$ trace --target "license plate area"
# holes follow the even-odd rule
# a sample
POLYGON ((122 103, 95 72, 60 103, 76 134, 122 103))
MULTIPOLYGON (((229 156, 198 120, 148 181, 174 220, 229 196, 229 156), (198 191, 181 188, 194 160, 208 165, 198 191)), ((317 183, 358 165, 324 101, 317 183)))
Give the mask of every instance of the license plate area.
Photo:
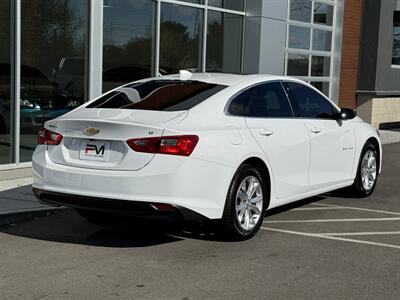
POLYGON ((79 154, 79 159, 84 160, 97 161, 101 161, 105 162, 109 161, 110 157, 111 147, 111 142, 107 141, 95 140, 84 140, 81 142, 79 154))

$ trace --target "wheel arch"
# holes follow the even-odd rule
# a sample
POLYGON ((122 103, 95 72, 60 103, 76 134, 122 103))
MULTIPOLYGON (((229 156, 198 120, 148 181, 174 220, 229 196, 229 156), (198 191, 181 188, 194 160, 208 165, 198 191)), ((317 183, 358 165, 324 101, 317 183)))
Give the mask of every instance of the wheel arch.
POLYGON ((380 174, 381 166, 381 149, 379 141, 374 137, 369 137, 364 144, 364 147, 367 143, 371 143, 377 150, 378 162, 378 168, 380 174))
POLYGON ((273 185, 272 180, 271 173, 267 165, 264 160, 258 157, 254 156, 252 156, 242 161, 238 168, 243 165, 250 165, 254 167, 258 170, 260 171, 261 175, 266 183, 267 183, 267 201, 266 210, 269 206, 271 201, 271 196, 273 185))

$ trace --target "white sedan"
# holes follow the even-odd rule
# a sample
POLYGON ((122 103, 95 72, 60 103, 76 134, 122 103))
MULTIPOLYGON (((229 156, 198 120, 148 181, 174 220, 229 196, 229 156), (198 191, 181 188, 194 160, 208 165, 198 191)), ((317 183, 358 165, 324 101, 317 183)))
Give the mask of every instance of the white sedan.
POLYGON ((39 143, 33 155, 34 193, 44 203, 74 207, 81 215, 90 219, 107 218, 108 214, 154 217, 182 217, 189 220, 219 219, 222 228, 233 238, 244 239, 253 236, 260 228, 265 210, 319 194, 346 187, 348 192, 355 196, 369 196, 375 188, 382 161, 382 149, 378 132, 359 118, 352 109, 341 109, 311 85, 290 77, 266 75, 191 74, 185 70, 178 75, 151 78, 131 83, 115 89, 58 118, 47 122, 39 134, 39 143))

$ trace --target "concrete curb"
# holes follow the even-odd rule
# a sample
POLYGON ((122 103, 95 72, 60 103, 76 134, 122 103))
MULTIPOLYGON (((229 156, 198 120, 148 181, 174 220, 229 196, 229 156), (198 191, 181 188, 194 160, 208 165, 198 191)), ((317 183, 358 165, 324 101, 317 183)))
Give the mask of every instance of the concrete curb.
POLYGON ((44 207, 46 208, 28 209, 20 210, 9 212, 0 212, 0 227, 4 227, 15 223, 18 223, 26 221, 45 216, 49 215, 54 214, 67 209, 68 208, 62 207, 50 207, 48 208, 44 207))

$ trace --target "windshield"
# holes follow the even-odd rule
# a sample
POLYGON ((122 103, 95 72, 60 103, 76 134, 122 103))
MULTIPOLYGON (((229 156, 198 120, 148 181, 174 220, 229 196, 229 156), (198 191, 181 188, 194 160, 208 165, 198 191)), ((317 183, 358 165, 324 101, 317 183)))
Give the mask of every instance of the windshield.
POLYGON ((87 106, 85 108, 108 108, 131 109, 147 110, 166 111, 172 111, 187 110, 195 106, 225 88, 227 86, 195 81, 167 80, 153 80, 146 82, 136 83, 124 86, 103 96, 87 106))

